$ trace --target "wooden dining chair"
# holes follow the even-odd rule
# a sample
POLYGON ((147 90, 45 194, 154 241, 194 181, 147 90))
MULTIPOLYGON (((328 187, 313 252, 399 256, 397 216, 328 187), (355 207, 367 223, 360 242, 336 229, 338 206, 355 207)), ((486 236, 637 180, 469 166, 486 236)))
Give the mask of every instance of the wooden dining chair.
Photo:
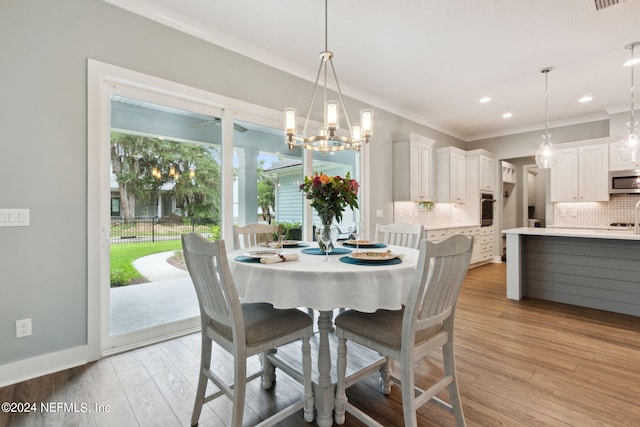
POLYGON ((304 394, 302 399, 270 417, 258 425, 271 426, 303 407, 305 420, 309 422, 314 419, 314 406, 311 379, 311 363, 310 340, 312 333, 313 321, 308 315, 297 309, 280 310, 267 303, 241 304, 229 267, 224 241, 220 240, 213 242, 207 240, 195 232, 182 236, 184 258, 195 288, 200 308, 202 345, 199 377, 191 423, 197 427, 203 404, 224 394, 233 401, 231 427, 242 427, 246 382, 262 376, 264 388, 270 388, 275 377, 275 369, 267 356, 274 348, 302 339, 302 357, 304 394), (229 385, 211 368, 211 360, 213 341, 232 355, 234 360, 233 383, 229 385), (263 370, 247 377, 247 358, 257 354, 261 355, 263 370), (208 381, 212 382, 218 390, 206 396, 208 381))
MULTIPOLYGON (((404 421, 405 426, 417 426, 416 409, 431 400, 454 414, 457 426, 464 426, 465 422, 458 388, 454 357, 454 320, 457 298, 469 265, 473 243, 473 236, 456 235, 438 243, 422 240, 419 247, 420 253, 416 272, 406 304, 401 310, 378 310, 374 313, 366 313, 350 310, 339 315, 335 319, 336 333, 338 340, 337 381, 335 405, 335 420, 337 424, 344 424, 346 410, 368 425, 381 426, 375 420, 353 405, 349 403, 345 393, 347 340, 370 348, 385 356, 386 362, 380 369, 380 382, 384 393, 389 395, 393 379, 401 384, 404 421), (439 347, 443 353, 444 376, 426 391, 416 388, 414 382, 414 363, 439 347), (389 362, 393 359, 400 361, 401 376, 390 372, 389 362), (450 403, 445 402, 435 395, 445 388, 449 389, 450 403)), ((374 372, 377 366, 373 365, 357 374, 358 379, 362 379, 374 372)))
POLYGON ((407 247, 417 249, 420 241, 423 238, 424 226, 420 225, 414 225, 406 223, 394 223, 386 225, 376 224, 375 237, 376 242, 386 243, 387 244, 407 247))
POLYGON ((274 241, 276 237, 277 228, 271 224, 254 223, 243 226, 234 226, 234 249, 243 249, 249 247, 256 246, 260 243, 274 241))

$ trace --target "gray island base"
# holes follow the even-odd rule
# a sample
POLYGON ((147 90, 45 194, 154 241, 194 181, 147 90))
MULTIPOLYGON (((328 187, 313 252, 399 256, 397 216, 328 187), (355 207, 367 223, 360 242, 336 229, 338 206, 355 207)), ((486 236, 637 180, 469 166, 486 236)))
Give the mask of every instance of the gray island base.
POLYGON ((507 298, 515 300, 529 297, 632 315, 640 316, 640 235, 619 231, 548 228, 518 228, 504 231, 507 239, 507 298))

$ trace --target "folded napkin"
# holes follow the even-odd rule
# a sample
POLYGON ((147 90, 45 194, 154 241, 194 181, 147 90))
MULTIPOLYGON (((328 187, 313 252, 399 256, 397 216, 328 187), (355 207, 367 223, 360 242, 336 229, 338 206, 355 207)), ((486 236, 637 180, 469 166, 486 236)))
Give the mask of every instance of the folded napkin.
POLYGON ((284 253, 286 254, 281 254, 270 256, 260 258, 260 262, 266 264, 282 262, 287 261, 294 261, 299 259, 299 255, 297 254, 288 254, 284 253))

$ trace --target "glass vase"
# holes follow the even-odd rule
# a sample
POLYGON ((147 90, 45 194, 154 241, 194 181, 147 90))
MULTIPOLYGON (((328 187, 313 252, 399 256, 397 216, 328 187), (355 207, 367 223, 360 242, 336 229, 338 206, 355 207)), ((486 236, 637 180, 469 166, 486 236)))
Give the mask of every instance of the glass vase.
POLYGON ((321 223, 316 226, 316 240, 321 251, 324 252, 331 252, 336 246, 338 237, 340 232, 338 227, 334 223, 334 215, 320 215, 321 223), (326 241, 330 241, 331 243, 325 244, 326 241))

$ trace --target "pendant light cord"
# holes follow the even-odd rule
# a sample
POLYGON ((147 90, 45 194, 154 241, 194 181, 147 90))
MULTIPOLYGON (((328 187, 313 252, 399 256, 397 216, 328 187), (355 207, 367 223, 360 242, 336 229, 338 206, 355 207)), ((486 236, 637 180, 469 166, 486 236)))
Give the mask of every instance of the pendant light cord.
POLYGON ((541 68, 540 72, 545 74, 545 135, 549 135, 548 124, 548 73, 554 68, 550 67, 546 67, 542 69, 541 68))
POLYGON ((631 98, 631 125, 633 130, 634 124, 634 67, 634 50, 636 43, 632 43, 630 48, 631 50, 631 62, 630 66, 631 70, 631 92, 630 90, 631 98))
POLYGON ((548 72, 551 70, 547 70, 545 73, 545 129, 547 136, 548 134, 548 84, 548 72))

